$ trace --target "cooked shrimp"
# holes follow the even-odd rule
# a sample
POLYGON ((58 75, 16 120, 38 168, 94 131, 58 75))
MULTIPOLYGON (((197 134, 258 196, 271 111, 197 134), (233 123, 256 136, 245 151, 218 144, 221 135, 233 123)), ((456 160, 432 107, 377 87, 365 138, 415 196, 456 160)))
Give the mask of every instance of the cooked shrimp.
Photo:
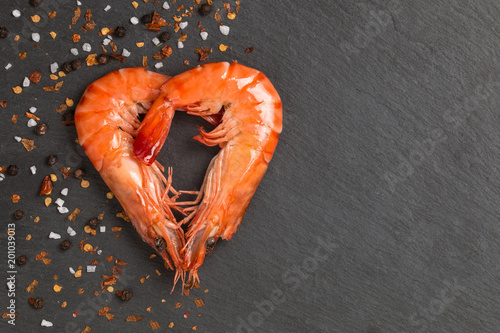
MULTIPOLYGON (((142 239, 156 250, 170 268, 176 270, 175 283, 181 276, 184 280, 182 251, 185 244, 184 234, 181 227, 176 222, 170 207, 175 206, 169 198, 167 192, 174 191, 171 187, 171 172, 166 180, 161 172, 164 168, 157 162, 149 167, 134 158, 133 149, 134 137, 140 124, 138 115, 146 112, 160 93, 160 87, 170 77, 138 68, 129 68, 114 71, 99 79, 88 86, 75 111, 75 123, 80 144, 91 161, 122 206, 142 239)), ((173 112, 169 115, 165 114, 164 117, 173 116, 173 112)))
POLYGON ((161 93, 150 109, 140 127, 138 135, 134 143, 134 152, 137 158, 150 165, 154 162, 166 138, 174 109, 186 111, 190 114, 201 116, 218 127, 208 133, 200 127, 200 135, 194 138, 209 146, 219 145, 222 149, 213 159, 209 166, 197 200, 178 204, 196 204, 201 201, 192 214, 192 219, 186 234, 187 242, 184 251, 184 270, 189 271, 189 278, 199 281, 197 272, 203 262, 206 253, 211 251, 219 238, 230 240, 239 226, 252 197, 265 173, 275 150, 282 127, 282 105, 279 95, 271 83, 263 73, 236 63, 208 63, 175 76, 161 87, 161 93))

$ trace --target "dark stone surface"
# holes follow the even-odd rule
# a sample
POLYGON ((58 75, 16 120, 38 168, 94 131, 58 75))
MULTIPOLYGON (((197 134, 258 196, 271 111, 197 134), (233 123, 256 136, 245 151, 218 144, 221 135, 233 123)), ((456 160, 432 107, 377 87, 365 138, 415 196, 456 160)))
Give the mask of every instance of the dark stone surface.
MULTIPOLYGON (((493 1, 326 1, 242 1, 242 10, 234 21, 223 19, 231 28, 230 36, 221 36, 213 17, 188 17, 187 39, 183 50, 176 49, 177 33, 167 42, 175 50, 160 72, 173 75, 199 64, 194 49, 201 45, 214 48, 209 61, 235 61, 262 70, 278 89, 284 104, 284 129, 272 163, 232 241, 218 243, 200 271, 202 288, 183 298, 179 288, 171 295, 173 276, 158 259, 148 259, 153 250, 143 243, 130 225, 115 217, 122 207, 114 200, 106 200, 107 187, 75 141, 75 129, 61 124, 62 116, 55 111, 67 96, 77 102, 87 85, 114 68, 141 65, 143 55, 151 56, 158 49, 150 41, 154 34, 129 23, 130 16, 140 17, 161 5, 139 1, 138 10, 128 3, 109 2, 113 9, 104 13, 105 1, 82 0, 82 18, 72 30, 67 30, 75 5, 73 1, 46 0, 38 9, 21 0, 3 1, 0 23, 11 31, 8 39, 0 39, 0 98, 9 104, 0 111, 0 165, 18 164, 21 174, 0 181, 2 278, 7 278, 7 224, 16 224, 16 257, 25 253, 29 262, 16 270, 16 304, 19 315, 15 328, 2 319, 0 331, 79 332, 88 325, 93 332, 118 331, 150 331, 149 320, 159 321, 162 331, 187 332, 196 326, 198 332, 500 332, 499 162, 499 92, 500 5, 493 1), (80 46, 87 41, 97 51, 102 37, 80 30, 86 8, 91 8, 98 28, 124 25, 128 36, 115 42, 133 53, 125 62, 81 69, 66 75, 61 92, 44 92, 41 87, 56 84, 49 77, 49 65, 86 57, 80 46), (46 208, 37 192, 43 178, 51 172, 60 176, 51 198, 57 199, 62 188, 70 188, 65 207, 83 209, 75 222, 70 222, 52 206, 46 208), (114 265, 104 260, 109 254, 128 262, 115 288, 132 290, 134 296, 127 303, 112 295, 94 296, 103 275, 114 265), (49 126, 46 136, 36 136, 23 115, 31 105, 39 108, 36 114, 49 126), (77 178, 62 180, 57 169, 62 165, 85 169, 91 187, 82 189, 77 178), (82 229, 90 218, 104 212, 105 233, 90 237, 82 229), (43 81, 14 96, 12 89, 34 70, 42 71, 43 81), (86 266, 98 258, 97 273, 85 273, 77 280, 68 271, 68 267, 86 266), (84 238, 104 251, 101 256, 81 252, 76 244, 84 238), (62 252, 59 246, 70 224, 77 232, 70 250, 62 252), (27 153, 14 136, 35 139, 36 149, 27 153), (116 317, 110 323, 96 312, 106 304, 116 317), (36 311, 28 302, 29 297, 43 297, 46 306, 36 311), (48 267, 33 258, 43 249, 53 261, 48 267), (210 38, 202 43, 196 25, 200 19, 210 38), (49 154, 57 154, 60 161, 52 168, 44 163, 49 154), (30 36, 33 31, 41 34, 40 47, 34 48, 30 36), (140 323, 126 323, 125 318, 132 314, 144 316, 140 323), (40 281, 32 295, 24 290, 33 279, 40 281), (11 215, 18 209, 24 210, 25 218, 16 222, 11 215), (39 328, 43 318, 55 324, 51 329, 39 328), (60 241, 47 238, 50 231, 64 235, 60 241), (28 19, 37 12, 43 19, 36 25, 28 19), (73 45, 71 34, 78 31, 83 39, 73 45), (23 17, 16 19, 10 14, 15 7, 21 10, 23 17), (202 298, 206 305, 196 309, 193 298, 202 298), (233 50, 218 52, 219 43, 231 46, 233 50), (9 200, 14 192, 22 197, 16 205, 9 200), (111 227, 123 227, 119 241, 111 227), (68 49, 78 47, 81 56, 73 57, 68 49), (57 18, 48 21, 47 12, 57 10, 57 18), (51 290, 55 283, 64 287, 59 294, 51 290), (20 114, 18 124, 11 124, 12 114, 20 114), (16 56, 25 50, 29 56, 23 61, 16 56), (254 53, 244 54, 245 47, 255 46, 254 53), (135 42, 145 41, 145 48, 136 48, 135 42), (37 166, 36 176, 28 171, 31 165, 37 166), (11 41, 17 33, 22 37, 18 43, 11 41), (51 30, 58 34, 54 41, 48 34, 51 30), (181 310, 173 307, 178 301, 183 303, 181 310), (143 285, 138 279, 150 275, 143 285), (14 67, 4 71, 7 62, 14 67), (183 59, 192 64, 184 68, 183 59)), ((179 113, 159 161, 174 168, 174 186, 184 189, 199 188, 208 162, 216 152, 190 139, 202 121, 179 113)), ((10 301, 4 288, 0 288, 2 314, 10 301)), ((194 3, 178 0, 176 5, 194 3)), ((176 11, 171 9, 167 21, 176 11)))

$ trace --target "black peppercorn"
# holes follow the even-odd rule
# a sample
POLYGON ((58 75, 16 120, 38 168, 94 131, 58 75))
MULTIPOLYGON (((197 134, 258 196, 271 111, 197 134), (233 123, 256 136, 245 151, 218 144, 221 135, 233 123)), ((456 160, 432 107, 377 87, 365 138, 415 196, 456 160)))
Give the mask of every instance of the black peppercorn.
POLYGON ((216 241, 214 237, 209 237, 206 241, 206 246, 208 249, 212 249, 214 246, 216 241))
POLYGON ((100 221, 96 218, 93 218, 89 220, 88 225, 91 229, 96 229, 99 225, 100 221))
POLYGON ((36 134, 41 135, 42 135, 46 134, 47 130, 47 125, 43 123, 39 123, 35 128, 35 130, 36 134))
POLYGON ((21 210, 16 210, 14 213, 14 218, 15 220, 19 220, 23 218, 24 216, 24 212, 21 210))
POLYGON ((53 155, 50 155, 47 160, 47 164, 50 166, 54 165, 57 161, 57 156, 53 155))
POLYGON ((159 39, 163 42, 167 42, 170 38, 170 33, 166 31, 160 34, 159 39))
POLYGON ((132 292, 129 290, 125 290, 122 292, 121 299, 124 301, 128 301, 130 300, 132 296, 132 292))
POLYGON ((207 3, 200 5, 199 11, 201 15, 205 16, 211 13, 212 9, 212 6, 207 3))
POLYGON ((5 27, 0 27, 0 38, 6 38, 8 36, 9 32, 7 28, 5 27))
POLYGON ((43 0, 30 0, 30 5, 34 7, 36 7, 40 6, 43 2, 43 0))
POLYGON ((82 64, 80 60, 75 60, 71 62, 71 66, 73 70, 76 70, 82 67, 82 64))
POLYGON ((147 14, 143 16, 142 17, 141 19, 142 23, 147 24, 152 23, 153 17, 153 15, 151 14, 147 14))
POLYGON ((36 298, 34 301, 33 305, 35 309, 40 309, 44 307, 44 300, 41 298, 36 298))
POLYGON ((16 210, 13 215, 14 219, 17 220, 21 220, 24 216, 24 212, 21 210, 16 210))
POLYGON ((24 255, 22 255, 17 258, 17 264, 20 266, 24 266, 27 262, 27 257, 24 255))
POLYGON ((7 168, 7 172, 9 175, 16 176, 18 174, 19 170, 18 166, 16 165, 9 165, 8 170, 7 168))
POLYGON ((99 63, 100 64, 105 64, 109 63, 110 59, 110 56, 106 54, 103 54, 99 55, 96 59, 99 63))
POLYGON ((157 249, 159 252, 163 252, 165 249, 165 240, 163 238, 159 237, 158 236, 155 240, 155 245, 157 249))
POLYGON ((64 240, 61 244, 61 248, 62 250, 66 250, 70 249, 71 245, 71 242, 68 240, 64 240))
POLYGON ((79 179, 82 179, 84 176, 84 171, 82 169, 78 169, 74 172, 74 176, 79 179))
POLYGON ((120 26, 115 29, 115 35, 118 37, 124 37, 126 35, 127 31, 125 27, 121 26, 120 26))
POLYGON ((70 62, 67 62, 62 65, 62 71, 67 74, 73 70, 72 65, 70 62))

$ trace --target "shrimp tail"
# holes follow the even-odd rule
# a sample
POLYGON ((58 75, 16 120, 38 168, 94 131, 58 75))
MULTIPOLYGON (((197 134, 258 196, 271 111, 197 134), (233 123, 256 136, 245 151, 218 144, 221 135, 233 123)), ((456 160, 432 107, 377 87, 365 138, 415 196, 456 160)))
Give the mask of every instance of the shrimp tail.
POLYGON ((156 159, 167 137, 175 110, 173 106, 162 98, 161 97, 156 100, 144 119, 139 128, 138 133, 133 145, 136 158, 147 165, 152 165, 156 159))

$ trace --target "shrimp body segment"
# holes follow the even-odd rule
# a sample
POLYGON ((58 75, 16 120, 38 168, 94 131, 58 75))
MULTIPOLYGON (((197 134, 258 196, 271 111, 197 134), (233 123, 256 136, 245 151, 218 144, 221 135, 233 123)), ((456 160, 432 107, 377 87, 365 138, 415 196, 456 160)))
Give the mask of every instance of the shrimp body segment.
POLYGON ((160 93, 160 88, 170 77, 138 68, 128 68, 114 71, 99 79, 88 86, 75 111, 75 123, 80 144, 91 161, 122 206, 142 239, 155 249, 170 267, 177 270, 176 279, 183 276, 183 259, 182 250, 185 245, 184 234, 181 227, 176 223, 165 193, 168 182, 159 170, 163 169, 159 163, 148 166, 136 159, 133 153, 134 138, 140 125, 138 115, 146 112, 160 93))
POLYGON ((267 77, 261 72, 236 63, 230 63, 210 63, 197 67, 175 76, 161 87, 161 93, 150 109, 140 127, 134 146, 134 152, 138 158, 148 164, 153 163, 166 138, 173 110, 179 110, 203 117, 217 127, 209 133, 200 127, 200 134, 195 139, 209 146, 219 145, 221 150, 210 163, 196 203, 198 202, 186 236, 187 241, 184 254, 184 270, 190 271, 190 278, 198 279, 197 272, 203 262, 206 253, 210 251, 219 237, 230 240, 239 226, 252 197, 265 173, 275 150, 282 127, 282 105, 279 95, 267 77))

